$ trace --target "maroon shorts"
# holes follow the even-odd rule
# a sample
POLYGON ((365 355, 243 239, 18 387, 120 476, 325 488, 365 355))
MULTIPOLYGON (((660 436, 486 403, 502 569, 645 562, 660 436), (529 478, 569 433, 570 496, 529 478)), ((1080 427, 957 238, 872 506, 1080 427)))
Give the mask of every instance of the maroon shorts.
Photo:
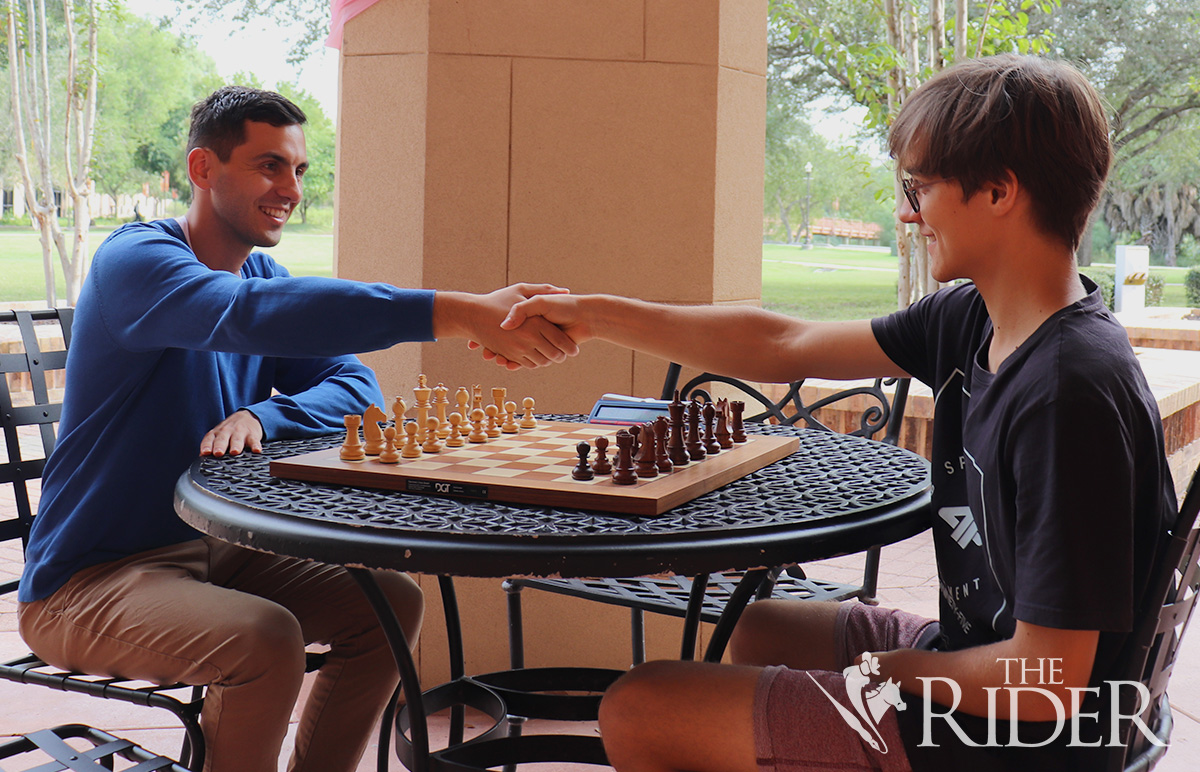
MULTIPOLYGON (((766 667, 756 688, 754 711, 755 742, 758 767, 763 772, 799 772, 841 770, 877 770, 904 772, 911 770, 898 730, 895 701, 899 691, 884 690, 890 701, 881 696, 875 704, 886 709, 877 718, 856 705, 852 696, 863 689, 856 677, 849 683, 843 672, 791 670, 783 667, 766 667)), ((925 643, 937 622, 905 612, 846 602, 838 612, 835 643, 839 669, 850 668, 854 658, 865 652, 912 648, 925 643)))

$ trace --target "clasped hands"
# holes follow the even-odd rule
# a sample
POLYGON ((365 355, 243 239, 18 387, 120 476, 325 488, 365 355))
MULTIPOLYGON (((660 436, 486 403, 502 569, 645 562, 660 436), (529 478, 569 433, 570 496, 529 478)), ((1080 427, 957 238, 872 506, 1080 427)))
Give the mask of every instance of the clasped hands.
POLYGON ((481 351, 483 358, 511 370, 560 363, 579 352, 579 344, 590 337, 580 322, 579 297, 570 295, 568 290, 547 284, 516 284, 479 297, 488 308, 487 318, 475 327, 475 333, 468 336, 468 348, 481 351))

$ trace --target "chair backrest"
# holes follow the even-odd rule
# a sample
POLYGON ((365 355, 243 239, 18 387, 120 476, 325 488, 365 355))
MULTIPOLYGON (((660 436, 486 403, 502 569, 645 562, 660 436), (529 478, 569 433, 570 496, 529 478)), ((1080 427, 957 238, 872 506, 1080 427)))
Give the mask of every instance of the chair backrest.
POLYGON ((699 399, 704 402, 714 401, 710 391, 712 384, 724 384, 722 395, 731 388, 738 392, 733 398, 747 402, 745 421, 754 422, 773 421, 783 425, 793 425, 802 421, 810 428, 833 430, 814 415, 820 410, 855 397, 865 398, 866 405, 858 414, 855 427, 846 434, 871 438, 884 431, 883 441, 895 445, 899 439, 910 382, 908 378, 889 379, 877 378, 869 385, 858 385, 830 393, 806 404, 802 395, 803 379, 787 384, 786 393, 774 400, 756 386, 735 378, 704 372, 679 385, 681 365, 670 363, 664 383, 660 399, 671 400, 676 390, 685 401, 699 399), (885 390, 885 386, 894 386, 892 397, 885 390))
MULTIPOLYGON (((1139 717, 1164 743, 1170 733, 1170 711, 1166 692, 1178 650, 1192 614, 1200 587, 1200 530, 1195 527, 1200 505, 1200 468, 1194 474, 1170 533, 1161 561, 1152 579, 1144 602, 1122 655, 1117 679, 1142 682, 1150 692, 1139 717)), ((1157 745, 1128 720, 1122 726, 1125 754, 1117 753, 1110 759, 1109 770, 1149 769, 1165 750, 1165 746, 1157 745)), ((1120 713, 1128 716, 1136 709, 1139 696, 1130 688, 1120 692, 1120 713)))
MULTIPOLYGON (((0 311, 0 429, 3 433, 6 454, 0 464, 0 485, 11 485, 15 513, 9 516, 6 508, 0 508, 0 545, 20 538, 22 550, 26 544, 34 513, 29 483, 40 479, 47 459, 55 445, 57 423, 62 415, 61 385, 71 333, 72 308, 33 311, 0 311)), ((0 596, 16 590, 17 581, 0 582, 0 596)))

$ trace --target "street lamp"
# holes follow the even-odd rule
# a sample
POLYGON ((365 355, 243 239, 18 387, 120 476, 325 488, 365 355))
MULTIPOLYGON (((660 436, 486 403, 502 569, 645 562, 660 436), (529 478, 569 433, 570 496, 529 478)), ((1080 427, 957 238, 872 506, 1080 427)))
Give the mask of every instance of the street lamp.
POLYGON ((804 220, 805 240, 803 248, 808 249, 813 248, 813 244, 810 219, 811 185, 813 166, 810 161, 805 164, 806 187, 805 208, 804 220))

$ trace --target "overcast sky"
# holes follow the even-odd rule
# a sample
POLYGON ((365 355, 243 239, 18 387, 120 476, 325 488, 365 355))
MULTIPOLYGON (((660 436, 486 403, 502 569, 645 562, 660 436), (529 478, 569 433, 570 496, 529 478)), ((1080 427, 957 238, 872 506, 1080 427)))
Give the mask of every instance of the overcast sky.
MULTIPOLYGON (((287 63, 288 42, 298 37, 299 30, 280 30, 264 20, 246 25, 245 30, 239 31, 240 23, 220 20, 212 21, 177 10, 177 6, 170 4, 176 31, 194 36, 199 47, 214 59, 220 74, 227 78, 238 72, 250 72, 256 75, 266 88, 273 88, 284 82, 296 83, 317 98, 328 116, 335 121, 337 114, 337 84, 338 50, 326 47, 300 68, 287 63)), ((156 21, 165 13, 163 0, 125 0, 125 5, 132 12, 156 21)))

